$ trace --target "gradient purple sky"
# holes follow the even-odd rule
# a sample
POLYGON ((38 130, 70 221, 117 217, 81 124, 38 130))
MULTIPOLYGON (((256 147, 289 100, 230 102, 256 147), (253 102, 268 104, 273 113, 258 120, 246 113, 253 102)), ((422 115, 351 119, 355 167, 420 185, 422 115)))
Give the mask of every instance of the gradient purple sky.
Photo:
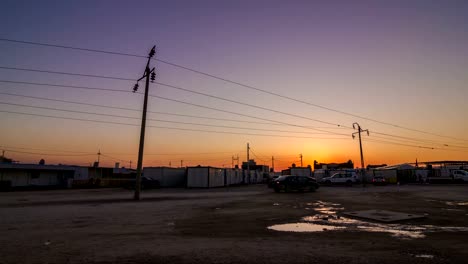
MULTIPOLYGON (((467 140, 463 141, 421 134, 304 105, 275 97, 159 63, 153 62, 158 74, 157 81, 268 108, 350 126, 355 121, 372 132, 364 141, 365 163, 395 163, 445 159, 468 160, 468 102, 468 2, 464 1, 2 1, 0 12, 0 38, 30 41, 145 55, 153 45, 157 45, 157 58, 172 62, 267 90, 336 109, 408 127, 467 140), (438 145, 392 140, 398 143, 443 148, 434 150, 368 141, 377 139, 372 131, 437 141, 438 145)), ((310 133, 293 135, 317 137, 313 139, 283 138, 218 134, 151 128, 147 131, 144 165, 179 165, 182 158, 185 165, 231 166, 231 155, 238 155, 245 161, 245 145, 249 141, 256 155, 267 161, 274 155, 277 159, 276 168, 283 168, 298 160, 299 153, 304 154, 304 163, 353 161, 359 165, 359 143, 350 137, 342 139, 300 128, 206 120, 151 114, 150 118, 221 125, 271 129, 271 132, 215 128, 150 122, 151 125, 252 133, 292 135, 275 130, 291 130, 310 133)), ((94 161, 98 150, 114 158, 136 162, 139 127, 92 123, 0 113, 1 127, 0 147, 7 150, 6 155, 22 162, 36 162, 43 156, 47 163, 88 163, 94 161), (51 156, 63 151, 78 152, 91 156, 51 156), (36 152, 50 155, 32 155, 12 151, 36 152)), ((34 46, 0 41, 1 66, 40 69, 132 78, 140 77, 144 69, 145 59, 34 46)), ((142 95, 124 94, 27 85, 0 83, 0 92, 4 92, 140 109, 142 104, 142 95)), ((152 84, 152 94, 305 126, 323 127, 328 125, 216 100, 152 84)), ((131 90, 132 82, 25 72, 0 69, 0 79, 131 90)), ((149 104, 149 110, 231 119, 255 120, 152 98, 149 104)), ((141 117, 138 112, 81 106, 0 95, 0 102, 6 102, 141 117)), ((136 120, 41 110, 0 104, 0 111, 14 111, 139 124, 136 120)), ((102 156, 104 165, 112 165, 115 160, 102 156)), ((352 130, 328 129, 350 135, 352 130)))

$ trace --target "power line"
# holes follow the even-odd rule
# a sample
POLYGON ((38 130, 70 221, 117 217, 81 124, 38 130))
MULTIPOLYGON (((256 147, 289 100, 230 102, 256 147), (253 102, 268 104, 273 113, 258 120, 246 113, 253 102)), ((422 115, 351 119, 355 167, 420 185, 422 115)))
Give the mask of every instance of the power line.
POLYGON ((290 116, 300 118, 317 122, 335 126, 342 127, 347 127, 343 125, 330 122, 324 121, 318 119, 310 118, 303 116, 284 112, 259 106, 241 102, 221 97, 199 92, 184 88, 166 84, 158 82, 155 82, 155 84, 158 84, 163 86, 188 92, 195 94, 202 95, 208 97, 233 103, 251 107, 272 112, 290 116))
MULTIPOLYGON (((185 131, 202 132, 221 134, 228 134, 250 136, 258 136, 273 137, 292 138, 315 139, 348 139, 346 138, 332 138, 316 137, 294 136, 281 135, 269 134, 242 133, 232 132, 226 131, 222 131, 204 130, 198 129, 178 128, 174 127, 152 126, 147 127, 164 129, 185 131)), ((135 126, 139 125, 117 122, 107 121, 88 119, 79 118, 63 117, 54 116, 38 114, 26 113, 21 112, 9 111, 0 110, 1 113, 5 113, 14 114, 34 116, 51 118, 69 120, 82 121, 100 123, 104 123, 120 125, 135 126)))
MULTIPOLYGON (((27 98, 60 102, 74 104, 91 106, 105 108, 133 111, 140 112, 142 110, 132 108, 120 107, 106 105, 86 103, 67 100, 55 99, 43 97, 23 95, 16 94, 10 93, 0 92, 0 94, 27 98)), ((177 116, 195 118, 206 119, 211 120, 226 121, 244 123, 258 124, 271 125, 283 125, 278 123, 266 122, 250 121, 231 119, 200 116, 191 115, 174 113, 155 111, 147 111, 150 113, 177 116)), ((107 91, 123 91, 121 92, 132 93, 129 91, 110 89, 104 89, 107 91)), ((53 85, 54 86, 64 87, 71 88, 78 88, 77 86, 53 85)), ((0 80, 0 82, 24 83, 26 82, 16 82, 0 80)), ((39 85, 49 85, 47 84, 26 83, 28 84, 39 85)), ((89 88, 92 89, 97 89, 101 90, 101 88, 89 88)), ((88 89, 88 87, 78 87, 81 88, 88 89)))
MULTIPOLYGON (((167 61, 159 59, 153 59, 159 62, 189 71, 215 79, 240 86, 246 88, 264 93, 296 102, 330 111, 370 121, 397 128, 439 137, 451 138, 455 140, 468 142, 468 140, 438 134, 420 130, 398 125, 388 122, 386 122, 363 116, 354 114, 313 103, 269 91, 228 79, 191 68, 167 61)), ((83 48, 61 45, 17 40, 1 38, 0 41, 43 46, 76 50, 91 52, 95 52, 114 55, 128 56, 132 57, 145 58, 147 56, 125 53, 108 51, 102 50, 83 48)), ((88 77, 94 77, 93 75, 88 77)))
POLYGON ((93 49, 81 48, 69 46, 53 44, 42 43, 36 42, 24 41, 9 39, 4 38, 0 38, 0 41, 3 41, 17 43, 35 45, 51 47, 67 49, 68 49, 91 52, 108 54, 113 55, 119 55, 132 57, 147 58, 147 56, 133 54, 117 52, 93 49))
MULTIPOLYGON (((72 110, 59 108, 36 106, 4 102, 0 102, 0 104, 14 106, 18 106, 30 108, 50 110, 57 111, 74 113, 94 115, 112 117, 140 120, 136 117, 111 114, 97 113, 93 112, 81 111, 72 110)), ((228 126, 220 125, 215 125, 198 123, 188 122, 181 122, 168 120, 154 119, 148 118, 149 121, 162 122, 179 124, 192 125, 203 126, 223 128, 240 129, 246 130, 267 131, 273 131, 270 129, 264 129, 245 127, 228 126)), ((329 134, 327 133, 313 133, 300 131, 280 130, 274 130, 273 132, 287 133, 310 134, 329 134)))
POLYGON ((128 163, 130 162, 129 160, 125 160, 117 158, 112 157, 108 155, 102 154, 103 153, 99 154, 104 157, 110 158, 111 159, 117 161, 128 163))
MULTIPOLYGON (((312 138, 314 137, 302 137, 292 136, 272 135, 256 134, 248 133, 239 133, 223 131, 214 131, 191 129, 176 128, 170 127, 149 126, 147 127, 170 129, 195 131, 215 133, 232 134, 241 134, 246 135, 265 136, 280 137, 305 138, 312 138)), ((1 112, 19 114, 38 116, 45 117, 65 119, 71 120, 86 121, 102 123, 137 126, 138 125, 129 124, 125 123, 104 121, 96 120, 83 119, 79 118, 61 117, 44 115, 36 114, 22 113, 7 111, 0 111, 1 112)), ((446 149, 431 147, 415 145, 401 143, 390 141, 369 139, 365 141, 373 142, 377 142, 396 145, 410 147, 421 148, 425 149, 438 150, 457 151, 459 150, 446 149)), ((37 153, 9 150, 7 151, 29 154, 40 154, 54 156, 84 156, 95 155, 93 154, 55 154, 37 153)), ((254 155, 260 160, 265 161, 265 160, 256 155, 254 151, 251 150, 254 155)), ((36 108, 43 108, 41 107, 37 107, 24 105, 19 105, 21 106, 36 108)), ((316 139, 342 139, 340 138, 314 138, 316 139)), ((83 112, 89 114, 94 114, 101 115, 96 113, 83 112)), ((149 155, 164 155, 162 154, 146 154, 149 155)), ((6 104, 4 103, 0 102, 0 104, 6 104)), ((14 105, 18 105, 20 104, 11 104, 14 105)), ((117 117, 123 117, 122 115, 117 117)), ((464 151, 458 151, 461 152, 466 152, 464 151)), ((70 112, 75 112, 74 110, 70 112)))
POLYGON ((247 117, 270 122, 274 122, 285 125, 304 128, 323 132, 328 132, 326 133, 337 135, 346 136, 346 134, 339 133, 318 129, 311 127, 293 124, 285 122, 273 120, 272 119, 262 118, 250 115, 235 112, 206 106, 187 102, 175 99, 167 98, 159 96, 154 95, 150 95, 150 97, 158 98, 164 100, 168 101, 177 102, 183 104, 194 106, 211 110, 227 113, 245 117, 247 117))
POLYGON ((79 73, 61 72, 57 71, 45 70, 32 69, 24 68, 12 67, 0 66, 0 70, 1 69, 13 70, 22 71, 45 73, 74 76, 84 77, 88 77, 106 79, 118 80, 129 81, 136 81, 136 79, 124 78, 108 76, 101 75, 83 74, 79 73))
MULTIPOLYGON (((198 107, 212 110, 221 112, 228 113, 240 116, 252 118, 265 121, 274 122, 280 124, 298 127, 324 132, 337 135, 347 135, 334 132, 324 130, 306 126, 296 125, 284 122, 263 118, 261 118, 249 115, 238 113, 231 111, 223 110, 212 107, 205 106, 174 99, 167 98, 159 96, 153 95, 149 95, 150 97, 157 98, 168 101, 177 102, 183 104, 194 106, 198 107)), ((122 90, 117 90, 120 91, 122 90)))
MULTIPOLYGON (((221 97, 199 92, 184 88, 166 84, 158 82, 156 84, 162 85, 167 87, 201 95, 212 98, 251 107, 268 111, 282 114, 313 121, 331 125, 340 127, 351 128, 343 125, 311 118, 267 108, 258 106, 229 99, 221 97)), ((16 70, 20 70, 42 72, 67 75, 92 77, 109 79, 126 80, 133 80, 131 79, 108 76, 96 75, 82 74, 78 73, 60 72, 44 70, 30 69, 19 68, 9 67, 0 67, 1 68, 16 70)), ((57 86, 82 89, 99 90, 106 91, 127 92, 123 90, 102 88, 75 86, 51 85, 52 86, 57 86)), ((11 83, 34 84, 46 86, 48 84, 40 83, 16 82, 12 81, 1 81, 4 82, 11 83)), ((314 128, 314 130, 329 133, 335 133, 330 131, 314 128)), ((374 132, 378 134, 390 136, 390 134, 374 132)), ((466 140, 450 137, 446 137, 458 140, 466 140)), ((163 98, 156 96, 151 97, 155 97, 163 99, 163 98)))
MULTIPOLYGON (((62 85, 41 83, 25 82, 14 81, 4 80, 0 80, 0 82, 8 83, 23 84, 44 86, 48 86, 70 88, 96 90, 115 92, 133 93, 131 91, 123 90, 102 88, 92 87, 78 86, 62 85)), ((119 107, 96 104, 85 103, 66 100, 53 99, 41 97, 21 95, 8 93, 0 93, 6 95, 17 96, 29 98, 62 102, 76 104, 107 108, 126 110, 132 111, 136 111, 140 112, 140 110, 131 108, 119 107)), ((274 125, 284 125, 282 124, 267 122, 250 121, 220 118, 206 117, 190 115, 164 112, 152 111, 147 111, 150 113, 178 116, 215 120, 236 122, 257 124, 274 125)), ((313 127, 319 129, 346 129, 348 128, 342 127, 313 127)))
POLYGON ((254 151, 253 152, 251 148, 250 150, 255 157, 259 160, 263 162, 267 162, 265 160, 256 155, 254 151))
MULTIPOLYGON (((84 154, 95 155, 95 154, 89 151, 87 152, 80 151, 62 150, 54 149, 34 148, 30 148, 11 146, 4 145, 0 145, 0 149, 12 149, 16 150, 16 149, 32 151, 37 151, 56 152, 57 154, 62 153, 84 154)), ((174 153, 154 153, 144 154, 147 155, 199 155, 203 155, 224 154, 230 154, 235 153, 240 151, 238 150, 234 151, 212 152, 196 152, 174 153)), ((103 154, 101 153, 102 156, 109 154, 120 155, 134 155, 136 154, 124 153, 109 153, 103 154)))
POLYGON ((23 84, 41 86, 59 87, 66 88, 84 89, 89 90, 105 91, 112 92, 132 93, 132 92, 128 90, 124 90, 105 88, 94 87, 80 86, 67 85, 57 84, 44 83, 32 82, 17 81, 5 80, 0 80, 0 82, 4 83, 23 84))
POLYGON ((44 153, 30 152, 24 151, 20 151, 9 149, 3 149, 6 151, 16 153, 27 154, 34 155, 51 156, 92 156, 96 155, 94 153, 90 154, 58 154, 44 153))
POLYGON ((50 149, 34 148, 30 148, 18 147, 10 146, 0 145, 0 148, 13 149, 27 150, 40 151, 57 152, 69 153, 82 154, 88 154, 92 152, 73 151, 64 150, 50 149))
MULTIPOLYGON (((310 118, 302 116, 271 109, 237 101, 225 98, 204 93, 199 92, 184 88, 162 83, 158 82, 154 82, 157 84, 162 85, 167 87, 197 94, 216 99, 238 104, 268 111, 273 112, 304 119, 308 120, 340 127, 347 127, 343 125, 325 121, 317 119, 310 118)), ((95 75, 76 73, 65 72, 61 72, 46 70, 31 69, 12 67, 6 67, 0 66, 0 69, 6 69, 13 70, 26 71, 46 73, 66 75, 74 76, 87 77, 102 78, 106 79, 123 80, 136 81, 136 80, 125 78, 115 77, 111 76, 95 75)), ((98 90, 113 91, 108 89, 100 89, 98 90)), ((324 132, 330 132, 328 131, 320 130, 316 129, 316 130, 324 132)), ((81 88, 79 87, 73 87, 76 88, 81 88)), ((118 91, 123 91, 121 90, 115 90, 118 91)))
POLYGON ((422 146, 416 145, 407 144, 394 142, 394 141, 379 140, 371 139, 367 139, 364 141, 369 142, 381 143, 397 145, 402 146, 417 148, 423 149, 436 150, 448 151, 459 152, 467 152, 468 154, 468 151, 451 149, 447 149, 435 147, 422 146))
MULTIPOLYGON (((76 86, 71 86, 39 83, 21 82, 2 80, 0 82, 30 84, 34 85, 55 86, 71 88, 111 91, 123 92, 127 93, 131 91, 126 91, 122 90, 101 88, 92 87, 76 86)), ((0 93, 1 94, 25 97, 37 99, 48 100, 70 103, 80 104, 101 107, 105 107, 112 108, 135 111, 140 111, 136 109, 125 108, 121 107, 112 107, 93 104, 85 103, 80 103, 71 101, 45 98, 33 96, 29 96, 7 93, 0 93)), ((257 117, 246 115, 224 110, 214 108, 181 101, 157 96, 150 95, 151 97, 155 97, 160 99, 167 100, 199 107, 206 108, 213 110, 244 116, 257 119, 262 119, 257 117)), ((391 137, 395 137, 405 139, 426 143, 429 141, 407 137, 372 131, 373 133, 387 136, 391 137)), ((315 128, 304 126, 293 125, 282 122, 278 123, 280 124, 291 126, 300 127, 321 131, 332 134, 341 135, 345 134, 340 134, 329 131, 322 130, 315 128)), ((451 145, 440 143, 447 147, 468 148, 463 146, 455 145, 451 145)), ((110 116, 125 118, 131 118, 125 116, 107 115, 110 116)), ((278 121, 265 119, 271 122, 278 122, 278 121)), ((431 141, 430 143, 436 144, 437 141, 431 141)), ((173 121, 166 121, 162 120, 162 122, 175 122, 173 121)), ((221 126, 227 128, 233 128, 235 127, 221 126)), ((190 123, 188 124, 201 125, 205 124, 198 124, 190 123)), ((308 133, 306 132, 293 132, 295 133, 308 133)), ((82 112, 80 113, 93 114, 86 112, 82 112)), ((255 130, 262 130, 260 129, 249 128, 255 130)), ((213 125, 204 125, 207 126, 215 126, 213 125)), ((291 132, 293 131, 283 131, 286 132, 291 132)), ((200 118, 206 118, 204 117, 197 117, 200 118)), ((245 128, 239 128, 242 129, 247 129, 245 128)), ((269 124, 273 123, 266 123, 269 124)))

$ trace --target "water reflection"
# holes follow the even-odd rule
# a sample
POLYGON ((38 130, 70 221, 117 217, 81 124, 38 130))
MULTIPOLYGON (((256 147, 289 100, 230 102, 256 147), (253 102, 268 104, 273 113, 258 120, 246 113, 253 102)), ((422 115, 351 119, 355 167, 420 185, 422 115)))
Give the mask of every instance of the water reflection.
POLYGON ((274 225, 267 228, 269 229, 278 231, 297 232, 320 232, 327 231, 331 230, 344 229, 345 227, 338 226, 324 225, 309 223, 289 223, 291 224, 286 224, 274 225))
MULTIPOLYGON (((372 232, 387 233, 395 238, 404 239, 417 239, 426 237, 426 234, 432 232, 468 232, 468 227, 447 227, 428 225, 387 224, 373 222, 369 222, 352 218, 342 217, 338 214, 338 211, 344 210, 344 207, 337 207, 341 204, 318 201, 314 203, 307 203, 317 214, 310 216, 303 217, 299 223, 289 223, 276 225, 268 227, 269 230, 292 232, 312 232, 335 231, 364 232, 372 232)), ((456 205, 464 204, 466 202, 460 202, 456 205)))

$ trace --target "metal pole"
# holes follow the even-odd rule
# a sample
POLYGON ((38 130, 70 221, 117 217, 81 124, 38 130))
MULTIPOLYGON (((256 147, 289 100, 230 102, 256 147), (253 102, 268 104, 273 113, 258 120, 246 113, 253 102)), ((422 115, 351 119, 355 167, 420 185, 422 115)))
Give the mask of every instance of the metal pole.
POLYGON ((303 156, 304 155, 300 154, 301 166, 302 168, 303 166, 303 156))

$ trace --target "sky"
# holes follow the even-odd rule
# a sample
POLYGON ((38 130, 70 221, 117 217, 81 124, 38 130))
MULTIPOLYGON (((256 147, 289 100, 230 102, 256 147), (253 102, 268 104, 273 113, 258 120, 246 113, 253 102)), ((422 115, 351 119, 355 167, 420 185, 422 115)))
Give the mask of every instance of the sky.
MULTIPOLYGON (((300 165, 300 153, 305 166, 314 162, 344 162, 351 160, 360 167, 359 141, 351 136, 355 122, 371 133, 361 135, 365 164, 392 164, 441 160, 468 160, 468 125, 466 121, 468 90, 468 3, 464 1, 12 1, 2 1, 0 12, 0 67, 19 68, 115 77, 131 80, 120 80, 25 71, 0 68, 0 146, 6 156, 23 163, 36 163, 42 158, 49 164, 67 164, 88 165, 99 158, 103 166, 113 166, 116 161, 126 167, 137 164, 137 158, 143 95, 131 92, 136 79, 142 76, 146 63, 144 58, 58 48, 7 41, 13 40, 134 54, 146 56, 154 44, 157 51, 151 66, 155 67, 157 84, 150 84, 150 95, 166 98, 150 97, 143 166, 188 166, 203 165, 230 167, 238 154, 240 162, 246 160, 248 142, 251 148, 250 157, 262 164, 270 165, 274 156, 276 171, 294 164, 300 165), (54 86, 14 83, 10 81, 123 90, 129 93, 54 86), (215 76, 219 79, 170 65, 165 61, 215 76), (165 85, 187 89, 204 95, 172 88, 165 85)), ((140 92, 145 82, 140 82, 140 92)))

